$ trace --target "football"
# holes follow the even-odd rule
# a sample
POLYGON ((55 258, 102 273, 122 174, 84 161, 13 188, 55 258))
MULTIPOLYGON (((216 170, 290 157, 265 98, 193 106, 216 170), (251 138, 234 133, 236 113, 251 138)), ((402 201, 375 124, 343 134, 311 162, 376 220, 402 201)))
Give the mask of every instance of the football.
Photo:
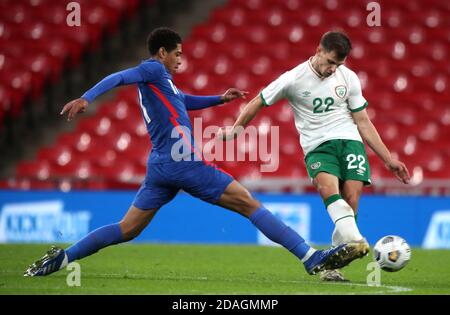
POLYGON ((411 250, 409 244, 402 238, 398 236, 393 235, 389 235, 380 239, 375 245, 373 253, 375 261, 377 261, 381 269, 385 271, 392 272, 398 271, 405 267, 411 258, 411 250))

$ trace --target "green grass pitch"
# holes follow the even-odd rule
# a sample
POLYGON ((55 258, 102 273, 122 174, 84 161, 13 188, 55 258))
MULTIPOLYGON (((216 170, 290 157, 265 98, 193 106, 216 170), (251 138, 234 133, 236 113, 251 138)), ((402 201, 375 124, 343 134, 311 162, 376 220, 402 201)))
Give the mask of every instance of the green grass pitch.
POLYGON ((295 257, 282 248, 258 246, 180 245, 156 244, 123 244, 104 249, 98 253, 79 261, 81 268, 81 285, 77 287, 69 287, 66 282, 69 271, 63 270, 46 277, 26 278, 22 276, 23 272, 30 263, 39 258, 50 247, 46 245, 0 245, 0 294, 239 294, 408 294, 450 294, 450 250, 430 250, 412 249, 412 259, 404 269, 395 273, 381 272, 381 287, 368 287, 365 280, 370 272, 366 270, 367 264, 373 260, 371 254, 363 259, 357 260, 343 270, 350 283, 322 283, 318 276, 309 276, 295 257))

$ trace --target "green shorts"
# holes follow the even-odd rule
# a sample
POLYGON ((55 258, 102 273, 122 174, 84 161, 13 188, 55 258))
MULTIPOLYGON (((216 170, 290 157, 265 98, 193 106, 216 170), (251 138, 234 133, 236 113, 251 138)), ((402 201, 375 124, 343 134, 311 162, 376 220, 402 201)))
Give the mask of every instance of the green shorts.
POLYGON ((362 181, 366 185, 371 185, 370 174, 370 169, 368 160, 364 145, 362 142, 351 140, 330 140, 323 143, 315 149, 307 154, 305 160, 308 174, 313 180, 319 172, 325 172, 337 176, 341 181, 350 180, 355 180, 362 181))

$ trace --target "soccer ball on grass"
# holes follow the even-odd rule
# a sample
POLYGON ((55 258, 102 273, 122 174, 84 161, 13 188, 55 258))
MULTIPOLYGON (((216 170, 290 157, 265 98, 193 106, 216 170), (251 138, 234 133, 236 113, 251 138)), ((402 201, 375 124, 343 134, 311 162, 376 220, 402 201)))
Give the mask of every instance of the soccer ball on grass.
POLYGON ((401 270, 409 261, 411 257, 411 250, 409 244, 402 238, 398 236, 393 235, 389 235, 382 238, 375 244, 373 253, 375 261, 377 261, 381 269, 389 272, 393 272, 401 270))

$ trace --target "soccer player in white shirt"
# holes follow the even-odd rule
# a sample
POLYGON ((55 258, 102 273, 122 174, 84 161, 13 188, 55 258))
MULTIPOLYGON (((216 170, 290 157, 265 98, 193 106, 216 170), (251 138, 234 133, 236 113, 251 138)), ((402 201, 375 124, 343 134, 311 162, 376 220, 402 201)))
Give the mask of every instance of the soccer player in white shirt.
MULTIPOLYGON (((365 109, 368 104, 362 94, 360 82, 356 74, 344 65, 345 60, 351 49, 351 42, 344 33, 334 31, 323 34, 315 55, 291 70, 286 72, 262 90, 260 94, 247 104, 232 127, 221 128, 218 136, 225 140, 234 139, 239 133, 256 115, 262 107, 272 105, 282 99, 287 99, 294 112, 296 127, 300 135, 300 142, 305 155, 305 165, 314 185, 322 198, 335 227, 332 237, 333 246, 347 242, 361 243, 359 248, 361 257, 367 254, 369 249, 367 242, 360 233, 355 220, 363 187, 370 184, 370 170, 363 142, 363 139, 399 180, 406 184, 409 183, 410 178, 408 170, 404 163, 393 158, 369 118, 365 109)), ((347 281, 338 270, 326 270, 321 275, 321 280, 338 281, 347 281)))

